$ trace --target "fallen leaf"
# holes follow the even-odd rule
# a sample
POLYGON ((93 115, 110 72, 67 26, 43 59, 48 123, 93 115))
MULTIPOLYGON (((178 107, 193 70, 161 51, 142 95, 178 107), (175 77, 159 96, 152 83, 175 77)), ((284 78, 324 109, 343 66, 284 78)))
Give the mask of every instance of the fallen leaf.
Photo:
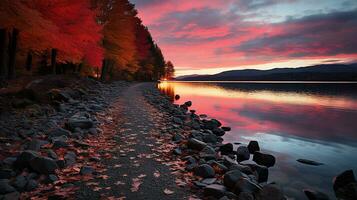
POLYGON ((174 193, 174 191, 170 190, 166 188, 165 190, 164 188, 164 192, 166 195, 170 195, 174 193))

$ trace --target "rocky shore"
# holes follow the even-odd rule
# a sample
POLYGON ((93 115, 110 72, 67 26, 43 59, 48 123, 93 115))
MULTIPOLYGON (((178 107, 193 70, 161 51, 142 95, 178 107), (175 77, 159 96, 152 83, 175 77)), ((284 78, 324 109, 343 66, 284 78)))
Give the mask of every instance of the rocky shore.
POLYGON ((99 139, 95 140, 96 143, 90 143, 91 138, 104 138, 102 131, 99 127, 101 119, 105 118, 104 113, 111 103, 128 84, 124 82, 118 82, 111 84, 103 84, 97 81, 83 78, 66 80, 44 78, 31 82, 18 92, 1 96, 0 105, 0 200, 40 198, 45 199, 49 198, 64 199, 73 196, 76 186, 73 182, 81 180, 89 180, 93 174, 99 176, 104 167, 98 162, 105 157, 105 152, 96 152, 99 139))
MULTIPOLYGON (((173 104, 169 97, 162 94, 157 90, 153 89, 144 93, 150 103, 167 115, 171 124, 169 128, 171 130, 172 140, 176 145, 171 153, 178 159, 184 161, 184 173, 193 173, 192 185, 200 190, 204 198, 225 200, 229 199, 248 200, 280 200, 289 199, 277 184, 268 182, 269 168, 275 165, 276 159, 273 155, 268 154, 261 150, 258 141, 251 141, 246 145, 239 145, 236 149, 232 143, 224 143, 222 137, 226 132, 231 130, 231 128, 222 126, 221 122, 212 118, 208 119, 206 114, 197 114, 195 110, 190 110, 192 102, 188 101, 181 105, 173 104)), ((337 199, 350 200, 357 199, 357 183, 354 174, 352 170, 347 170, 334 178, 333 183, 333 188, 337 199)), ((315 190, 311 190, 307 188, 303 191, 309 200, 326 200, 330 198, 327 195, 315 190)), ((175 99, 181 98, 176 94, 175 99)))

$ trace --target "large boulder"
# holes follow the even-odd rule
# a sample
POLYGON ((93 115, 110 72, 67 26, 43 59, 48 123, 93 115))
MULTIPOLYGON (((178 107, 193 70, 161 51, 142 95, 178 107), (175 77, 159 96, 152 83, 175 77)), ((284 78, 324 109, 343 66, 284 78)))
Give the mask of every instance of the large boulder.
POLYGON ((225 131, 223 129, 216 127, 218 128, 214 128, 212 131, 214 134, 220 137, 224 135, 225 135, 225 131))
POLYGON ((213 168, 209 165, 207 164, 203 164, 201 165, 197 167, 196 167, 194 171, 195 175, 199 176, 203 178, 213 178, 215 176, 215 172, 213 168))
POLYGON ((260 149, 259 145, 257 141, 250 141, 247 147, 248 147, 249 152, 252 154, 253 154, 257 151, 260 151, 260 149))
POLYGON ((220 198, 224 196, 227 190, 225 186, 217 184, 213 184, 206 186, 204 189, 204 195, 207 196, 211 196, 216 198, 220 198))
POLYGON ((334 178, 333 182, 333 186, 335 193, 336 197, 339 199, 348 200, 357 199, 357 183, 354 174, 352 170, 347 170, 345 171, 334 178))
POLYGON ((237 157, 237 161, 240 162, 245 160, 249 160, 250 156, 250 154, 248 148, 244 146, 239 146, 237 149, 236 153, 237 157))
POLYGON ((286 198, 278 186, 273 184, 267 184, 259 191, 256 197, 257 200, 286 200, 286 198))
POLYGON ((223 182, 225 186, 231 189, 233 189, 235 185, 238 181, 238 180, 242 178, 242 172, 238 170, 233 170, 228 172, 224 175, 223 182))
POLYGON ((192 138, 189 139, 187 144, 188 148, 200 151, 204 149, 207 145, 207 144, 199 140, 192 138))
POLYGON ((57 162, 52 159, 47 157, 37 157, 33 159, 29 162, 31 169, 32 169, 37 172, 43 174, 54 174, 56 169, 58 169, 58 167, 56 163, 57 162))
POLYGON ((262 165, 267 167, 271 167, 275 165, 276 160, 274 156, 269 154, 264 153, 259 151, 256 151, 254 154, 253 159, 257 164, 262 165))

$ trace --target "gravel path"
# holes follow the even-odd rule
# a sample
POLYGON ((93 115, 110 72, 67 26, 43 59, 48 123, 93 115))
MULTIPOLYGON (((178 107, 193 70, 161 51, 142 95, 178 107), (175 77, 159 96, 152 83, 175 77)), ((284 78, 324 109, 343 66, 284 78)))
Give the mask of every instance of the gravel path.
POLYGON ((104 179, 95 180, 98 184, 94 192, 93 187, 87 186, 88 182, 81 183, 81 188, 77 194, 77 199, 98 199, 101 197, 116 199, 156 199, 187 199, 190 193, 186 189, 178 187, 175 182, 175 177, 171 173, 169 167, 159 162, 161 154, 153 150, 157 146, 159 142, 157 138, 165 128, 163 123, 165 123, 164 115, 150 105, 146 102, 142 92, 143 91, 154 87, 154 83, 139 83, 131 86, 123 91, 121 97, 111 105, 107 113, 107 120, 102 127, 104 131, 115 131, 115 138, 117 144, 116 151, 113 151, 113 155, 112 159, 108 159, 102 162, 108 169, 105 173, 108 177, 104 179))

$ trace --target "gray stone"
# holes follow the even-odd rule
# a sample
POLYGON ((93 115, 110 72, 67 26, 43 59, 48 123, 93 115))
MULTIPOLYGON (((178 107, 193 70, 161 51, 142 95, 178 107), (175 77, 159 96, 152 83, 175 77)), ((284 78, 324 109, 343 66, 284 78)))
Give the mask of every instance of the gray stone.
POLYGON ((67 137, 70 136, 71 132, 62 128, 59 128, 59 127, 49 132, 49 136, 50 138, 54 137, 67 136, 67 137))
POLYGON ((286 198, 279 187, 277 185, 271 184, 267 184, 259 191, 256 197, 257 200, 286 200, 286 198))
POLYGON ((209 185, 214 183, 217 179, 215 178, 206 178, 201 181, 203 184, 209 185))
POLYGON ((32 169, 36 172, 40 173, 41 174, 53 174, 58 167, 56 163, 53 159, 46 157, 36 157, 30 161, 30 165, 31 169, 32 169))
POLYGON ((179 148, 175 148, 173 151, 174 154, 177 155, 181 155, 182 153, 181 149, 179 148))
POLYGON ((248 145, 248 149, 251 154, 254 154, 254 152, 259 151, 260 151, 260 149, 259 145, 257 141, 250 141, 248 145))
POLYGON ((71 166, 71 165, 75 164, 76 160, 76 156, 77 157, 75 153, 71 151, 69 151, 69 153, 68 151, 64 157, 65 161, 65 162, 67 166, 71 166))
POLYGON ((47 156, 53 159, 58 159, 58 156, 57 155, 53 150, 49 149, 47 151, 47 156))
POLYGON ((10 166, 12 166, 15 162, 17 159, 16 157, 9 157, 5 158, 2 162, 3 162, 3 164, 10 166))
POLYGON ((40 150, 43 145, 48 144, 48 142, 46 141, 35 139, 31 141, 27 144, 27 150, 38 151, 40 150))
POLYGON ((177 117, 173 117, 173 122, 176 124, 183 125, 183 121, 179 118, 177 117))
POLYGON ((207 186, 204 188, 204 195, 207 196, 212 196, 216 198, 220 198, 224 196, 226 191, 227 191, 226 187, 222 185, 216 184, 212 184, 207 186))
POLYGON ((194 171, 195 175, 205 178, 213 178, 215 176, 215 172, 213 168, 209 165, 207 164, 203 164, 201 165, 197 167, 196 167, 194 171))
POLYGON ((94 173, 95 171, 92 167, 88 166, 83 166, 80 171, 80 174, 83 175, 90 175, 94 173))
POLYGON ((0 194, 5 194, 9 193, 14 192, 16 191, 14 187, 13 187, 9 184, 9 180, 7 179, 0 179, 0 194))
POLYGON ((175 133, 172 138, 173 141, 178 143, 182 141, 184 138, 184 136, 178 133, 175 133))
POLYGON ((18 175, 13 183, 13 186, 17 188, 18 190, 22 191, 25 187, 27 183, 27 180, 25 176, 19 175, 19 177, 18 175))
POLYGON ((200 152, 201 157, 203 154, 203 156, 206 155, 215 155, 216 153, 215 149, 214 149, 210 146, 206 145, 208 146, 205 146, 200 152))
POLYGON ((207 145, 207 144, 199 140, 192 138, 189 139, 187 144, 188 148, 200 151, 204 149, 207 145))
POLYGON ((212 132, 216 135, 220 137, 225 135, 225 131, 222 129, 217 127, 213 129, 212 128, 212 132))
POLYGON ((202 138, 204 142, 210 143, 214 144, 217 143, 218 139, 216 135, 212 133, 211 134, 207 133, 209 134, 204 134, 202 138))
POLYGON ((238 180, 242 178, 242 172, 238 170, 232 170, 234 171, 230 171, 225 174, 223 180, 224 185, 229 188, 232 189, 236 186, 235 185, 238 181, 238 180))
POLYGON ((329 197, 325 194, 321 192, 307 189, 303 190, 303 191, 309 200, 329 200, 329 197))
POLYGON ((46 179, 46 183, 53 183, 59 180, 57 176, 53 174, 51 174, 47 176, 46 179))
POLYGON ((267 167, 271 167, 275 165, 276 160, 275 157, 269 154, 264 153, 259 151, 256 151, 254 154, 253 159, 257 164, 262 165, 267 167))
POLYGON ((37 188, 38 186, 38 182, 36 180, 30 179, 27 184, 26 187, 26 189, 27 191, 31 191, 37 188))
POLYGON ((93 127, 94 125, 93 121, 92 121, 89 119, 76 118, 72 118, 68 120, 67 124, 68 128, 72 130, 73 131, 77 128, 85 129, 89 129, 93 127))
POLYGON ((250 180, 245 178, 242 178, 238 180, 235 185, 233 191, 235 194, 239 195, 241 192, 254 193, 258 192, 261 188, 260 186, 250 180))
POLYGON ((30 167, 29 166, 29 164, 31 160, 35 158, 40 157, 40 154, 37 152, 29 150, 26 150, 19 155, 14 163, 15 167, 23 169, 22 168, 30 167))
POLYGON ((250 154, 248 148, 244 146, 239 146, 237 149, 236 156, 237 154, 237 161, 240 162, 245 160, 249 160, 250 156, 250 154))

